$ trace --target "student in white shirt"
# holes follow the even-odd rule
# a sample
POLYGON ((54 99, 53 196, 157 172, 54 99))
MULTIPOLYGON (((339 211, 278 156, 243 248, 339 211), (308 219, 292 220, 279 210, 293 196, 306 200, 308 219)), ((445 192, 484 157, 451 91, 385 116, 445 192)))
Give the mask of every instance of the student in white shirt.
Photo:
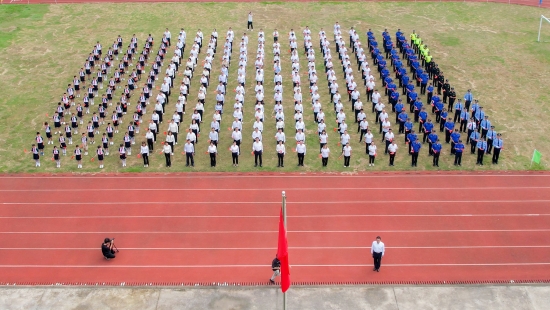
POLYGON ((296 147, 296 151, 298 158, 298 166, 304 166, 304 159, 306 152, 306 146, 303 141, 299 141, 296 147))
POLYGON ((262 167, 262 161, 263 145, 259 138, 256 138, 256 140, 253 144, 252 147, 253 153, 255 157, 255 166, 253 167, 257 167, 259 162, 260 167, 262 167))
POLYGON ((377 236, 375 241, 373 241, 371 248, 371 253, 373 257, 374 261, 374 266, 373 271, 375 271, 379 272, 380 267, 381 263, 381 260, 385 253, 385 247, 383 242, 381 242, 381 237, 377 236))
POLYGON ((171 159, 172 149, 170 145, 166 143, 164 143, 163 150, 164 156, 165 154, 166 163, 166 167, 171 167, 171 159))
POLYGON ((369 166, 374 166, 374 163, 376 155, 376 150, 377 148, 373 140, 369 146, 368 145, 369 162, 369 166))
POLYGON ((278 166, 276 167, 284 167, 284 157, 286 153, 286 149, 283 141, 281 140, 279 140, 277 145, 276 148, 277 155, 278 159, 278 166))
POLYGON ((344 167, 349 167, 351 157, 351 153, 352 149, 349 143, 349 142, 343 147, 342 154, 344 157, 344 167))
POLYGON ((215 167, 216 165, 217 148, 213 141, 211 141, 207 151, 209 153, 210 159, 211 167, 215 167))
POLYGON ((328 144, 324 143, 320 151, 320 156, 322 160, 322 166, 325 167, 328 165, 328 161, 330 153, 330 149, 328 148, 328 144))
POLYGON ((389 166, 394 166, 394 161, 397 149, 398 149, 398 147, 394 140, 393 140, 389 146, 388 145, 389 159, 389 166))
POLYGON ((234 167, 236 167, 238 166, 239 148, 239 147, 235 141, 234 141, 229 150, 232 154, 232 162, 234 167))
POLYGON ((190 163, 193 168, 194 166, 194 155, 195 151, 194 146, 188 138, 184 146, 184 150, 186 157, 186 167, 190 167, 189 166, 190 163))
POLYGON ((149 157, 148 159, 149 153, 149 149, 145 141, 142 142, 142 143, 140 152, 144 162, 144 167, 148 167, 149 165, 149 157))

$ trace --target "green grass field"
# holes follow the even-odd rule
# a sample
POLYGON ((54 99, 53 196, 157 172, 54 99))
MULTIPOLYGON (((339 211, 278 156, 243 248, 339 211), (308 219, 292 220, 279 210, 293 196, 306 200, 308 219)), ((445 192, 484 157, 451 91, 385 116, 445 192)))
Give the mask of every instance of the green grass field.
MULTIPOLYGON (((266 55, 266 111, 272 111, 273 82, 271 76, 271 33, 275 27, 281 32, 282 51, 288 51, 287 33, 292 27, 297 33, 300 48, 303 41, 301 31, 307 24, 312 29, 318 72, 324 72, 317 34, 322 26, 332 37, 332 25, 339 20, 346 38, 350 26, 357 28, 365 44, 367 28, 372 28, 378 36, 386 27, 393 34, 398 27, 408 34, 415 28, 429 46, 433 56, 461 97, 471 87, 506 142, 498 167, 490 164, 490 158, 486 157, 485 166, 477 168, 474 156, 465 153, 461 170, 493 169, 498 170, 528 170, 533 149, 538 149, 545 155, 550 154, 548 111, 550 96, 550 43, 536 43, 540 9, 522 6, 478 3, 290 3, 270 2, 266 3, 203 3, 36 5, 0 5, 0 84, 3 91, 0 100, 0 172, 61 172, 76 171, 76 163, 67 157, 62 159, 62 168, 58 170, 50 159, 52 145, 47 145, 41 168, 35 168, 30 154, 25 154, 24 149, 29 150, 35 133, 53 112, 56 104, 97 40, 107 48, 119 33, 127 43, 134 32, 139 39, 139 51, 148 33, 159 39, 167 26, 175 37, 182 26, 188 32, 188 43, 199 27, 207 36, 215 27, 223 38, 228 27, 233 27, 238 41, 246 28, 246 16, 249 9, 255 13, 255 29, 263 28, 267 34, 266 55)), ((267 118, 264 133, 264 171, 344 171, 389 170, 387 157, 379 154, 376 167, 368 167, 368 158, 353 129, 351 136, 354 152, 350 168, 344 168, 342 159, 338 160, 337 133, 329 132, 329 145, 332 151, 329 167, 323 169, 317 154, 318 146, 312 112, 306 102, 307 147, 306 166, 298 169, 296 156, 292 151, 293 130, 287 130, 287 152, 285 169, 277 169, 274 143, 275 121, 267 118)), ((218 167, 210 169, 204 128, 202 141, 198 146, 194 171, 256 171, 250 151, 251 146, 253 87, 248 82, 241 162, 238 168, 232 167, 228 147, 231 141, 229 131, 231 117, 225 117, 221 125, 218 167)), ((106 159, 104 171, 166 171, 163 155, 153 154, 149 168, 143 168, 141 160, 132 155, 126 168, 122 169, 116 154, 106 159)), ((431 157, 427 156, 427 144, 421 151, 418 168, 411 168, 402 137, 398 137, 400 149, 393 170, 432 170, 431 157)), ((282 54, 285 94, 286 128, 293 127, 290 55, 282 54)), ((324 80, 320 79, 320 90, 323 106, 329 120, 335 118, 328 101, 330 97, 324 80)), ((186 171, 180 142, 170 171, 186 171)), ((441 170, 454 170, 448 147, 445 143, 440 162, 441 170)), ((207 97, 204 127, 208 126, 213 109, 214 95, 211 88, 207 97)), ((198 87, 198 74, 194 74, 189 105, 194 105, 198 87)), ((83 172, 98 172, 97 164, 85 156, 83 172)), ((228 90, 236 86, 236 64, 230 67, 228 90)), ((249 57, 256 52, 256 32, 252 32, 248 51, 249 57)), ((218 79, 221 55, 216 55, 212 77, 218 79)), ((247 81, 253 81, 253 61, 248 62, 247 81)), ((550 24, 543 27, 543 39, 550 40, 550 24)), ((334 63, 339 80, 343 80, 340 64, 334 63)), ((170 106, 175 105, 177 88, 173 89, 170 106)), ((300 59, 302 68, 306 67, 307 61, 302 53, 300 59)), ((230 90, 226 101, 232 106, 233 94, 230 90)), ((533 169, 547 169, 543 156, 543 165, 535 165, 533 169)), ((182 122, 187 126, 190 122, 188 113, 182 122)), ((374 116, 367 112, 369 123, 373 124, 374 116)), ((122 140, 122 134, 117 134, 115 146, 122 140)), ((345 99, 344 104, 349 119, 349 105, 345 99)), ((144 121, 150 120, 150 105, 144 121)), ((129 109, 134 111, 136 94, 129 109)), ((180 85, 182 76, 178 76, 175 84, 180 85)), ((302 82, 308 81, 302 69, 302 82)), ((169 107, 167 117, 175 110, 169 107)), ((381 139, 375 130, 376 142, 381 139)), ((138 141, 144 140, 141 131, 138 141)), ((361 78, 356 70, 356 81, 361 78)))

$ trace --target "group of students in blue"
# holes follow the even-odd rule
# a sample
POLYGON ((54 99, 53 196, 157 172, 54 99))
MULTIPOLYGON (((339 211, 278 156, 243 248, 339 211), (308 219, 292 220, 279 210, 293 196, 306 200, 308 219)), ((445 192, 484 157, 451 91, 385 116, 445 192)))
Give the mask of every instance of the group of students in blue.
POLYGON ((492 154, 492 163, 497 165, 503 145, 502 134, 495 132, 495 127, 490 121, 483 108, 474 97, 470 88, 465 94, 463 99, 457 99, 456 91, 445 77, 443 72, 433 60, 428 47, 414 30, 410 35, 410 42, 399 28, 395 34, 395 43, 387 29, 382 32, 383 41, 381 47, 371 29, 367 32, 369 48, 373 61, 377 68, 389 102, 396 117, 396 121, 399 125, 398 133, 404 135, 404 141, 408 146, 412 167, 417 166, 418 155, 423 144, 428 143, 428 154, 433 157, 433 166, 439 167, 439 158, 443 147, 436 131, 445 134, 444 139, 446 144, 450 144, 450 154, 454 156, 454 166, 461 166, 462 156, 466 148, 469 143, 471 154, 477 154, 477 165, 483 165, 484 154, 492 154), (416 132, 414 123, 419 124, 416 132), (425 96, 425 103, 419 96, 425 96))

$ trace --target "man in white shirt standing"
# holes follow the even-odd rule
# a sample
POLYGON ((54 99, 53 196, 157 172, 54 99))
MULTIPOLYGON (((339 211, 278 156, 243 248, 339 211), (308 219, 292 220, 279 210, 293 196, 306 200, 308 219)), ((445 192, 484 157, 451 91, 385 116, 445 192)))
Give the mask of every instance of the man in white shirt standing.
POLYGON ((248 14, 247 30, 253 31, 253 15, 251 11, 248 14))
POLYGON ((262 167, 262 161, 263 145, 259 138, 256 138, 255 141, 252 146, 253 153, 255 157, 255 163, 254 167, 257 167, 258 165, 258 159, 259 161, 259 166, 262 167))
POLYGON ((375 271, 379 272, 380 267, 381 263, 381 259, 384 255, 385 251, 384 243, 382 242, 381 241, 381 237, 377 236, 375 241, 373 241, 371 248, 371 253, 373 257, 374 261, 374 266, 373 271, 375 271))

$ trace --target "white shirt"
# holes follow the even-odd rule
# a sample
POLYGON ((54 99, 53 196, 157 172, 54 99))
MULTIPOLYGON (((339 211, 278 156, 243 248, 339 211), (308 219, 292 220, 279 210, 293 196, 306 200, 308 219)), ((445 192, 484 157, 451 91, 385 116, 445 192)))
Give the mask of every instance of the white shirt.
POLYGON ((378 253, 382 253, 382 257, 383 257, 385 252, 385 248, 384 243, 380 241, 379 244, 377 241, 373 241, 371 248, 371 254, 375 253, 374 252, 378 253))
POLYGON ((300 154, 306 154, 306 145, 302 143, 303 144, 298 144, 296 147, 296 152, 300 154))
POLYGON ((208 152, 211 153, 217 153, 217 147, 214 145, 209 145, 208 148, 208 152))
POLYGON ((194 147, 192 143, 186 143, 184 146, 184 152, 189 153, 194 153, 194 147))
POLYGON ((330 149, 328 147, 326 148, 323 147, 321 150, 321 154, 323 158, 327 158, 329 157, 330 149))
POLYGON ((351 156, 351 150, 352 150, 351 146, 344 146, 343 151, 344 156, 351 156))
POLYGON ((284 144, 277 144, 276 148, 276 152, 280 154, 286 154, 286 149, 284 144))
POLYGON ((394 153, 396 152, 398 148, 397 144, 390 144, 388 147, 389 154, 390 153, 394 153))
POLYGON ((374 156, 376 155, 376 149, 377 149, 376 145, 370 145, 368 148, 369 152, 369 155, 374 156))
POLYGON ((263 151, 263 145, 261 141, 257 141, 253 143, 252 147, 253 151, 263 151))

